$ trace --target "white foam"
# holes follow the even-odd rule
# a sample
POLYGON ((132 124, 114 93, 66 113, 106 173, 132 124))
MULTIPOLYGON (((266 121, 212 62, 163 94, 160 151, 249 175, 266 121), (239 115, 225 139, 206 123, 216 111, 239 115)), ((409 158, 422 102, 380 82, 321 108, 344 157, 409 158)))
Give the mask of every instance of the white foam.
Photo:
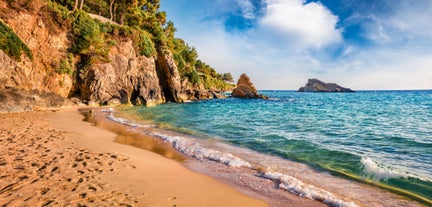
POLYGON ((269 179, 279 184, 279 188, 286 190, 292 193, 297 195, 315 200, 321 201, 331 206, 344 207, 358 207, 355 203, 351 201, 346 201, 325 190, 310 184, 307 184, 298 179, 294 177, 289 175, 285 175, 277 172, 267 172, 263 174, 262 173, 262 177, 269 179))
POLYGON ((152 132, 148 135, 155 137, 157 137, 167 142, 172 143, 173 147, 184 154, 188 156, 193 157, 199 160, 207 159, 213 161, 225 164, 232 167, 251 167, 250 163, 235 156, 229 153, 226 153, 215 150, 202 147, 197 143, 187 140, 179 136, 173 136, 156 132, 152 132))
POLYGON ((397 169, 387 166, 386 166, 375 161, 368 157, 362 157, 361 162, 363 166, 363 171, 365 174, 373 179, 379 180, 393 178, 400 178, 404 177, 406 178, 411 177, 420 179, 422 179, 417 176, 409 173, 407 172, 403 172, 397 169))
POLYGON ((114 110, 114 109, 110 107, 111 108, 107 108, 101 109, 101 112, 113 112, 114 110))
POLYGON ((126 119, 118 117, 115 117, 113 114, 113 110, 111 111, 104 111, 106 112, 110 112, 107 116, 108 119, 121 124, 135 128, 138 127, 152 127, 152 125, 137 124, 137 123, 131 120, 126 119))

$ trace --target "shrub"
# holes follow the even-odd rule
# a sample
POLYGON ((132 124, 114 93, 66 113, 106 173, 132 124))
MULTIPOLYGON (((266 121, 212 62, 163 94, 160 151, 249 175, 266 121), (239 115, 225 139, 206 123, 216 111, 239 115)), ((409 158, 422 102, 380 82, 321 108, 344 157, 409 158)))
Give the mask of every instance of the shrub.
POLYGON ((73 54, 69 53, 68 55, 68 59, 66 60, 64 59, 60 60, 59 68, 55 71, 59 74, 69 74, 67 75, 72 76, 73 74, 74 68, 73 70, 74 59, 73 54))
POLYGON ((1 21, 0 22, 0 49, 4 51, 8 56, 17 61, 21 61, 21 56, 23 51, 31 60, 33 60, 33 56, 31 51, 21 40, 14 32, 14 31, 1 21))
POLYGON ((73 14, 74 16, 74 20, 72 23, 72 32, 74 36, 74 43, 71 50, 74 53, 82 56, 82 60, 85 60, 82 65, 85 66, 92 64, 95 60, 101 60, 107 62, 109 62, 108 54, 109 50, 109 44, 106 43, 104 34, 101 32, 101 28, 99 23, 94 20, 86 13, 82 11, 77 11, 73 14))
POLYGON ((192 70, 188 75, 189 82, 193 84, 194 85, 199 84, 200 82, 200 78, 196 70, 192 70))
POLYGON ((138 34, 137 37, 134 38, 134 41, 139 51, 139 54, 148 57, 150 57, 156 54, 155 46, 154 45, 149 33, 143 30, 137 30, 138 34))

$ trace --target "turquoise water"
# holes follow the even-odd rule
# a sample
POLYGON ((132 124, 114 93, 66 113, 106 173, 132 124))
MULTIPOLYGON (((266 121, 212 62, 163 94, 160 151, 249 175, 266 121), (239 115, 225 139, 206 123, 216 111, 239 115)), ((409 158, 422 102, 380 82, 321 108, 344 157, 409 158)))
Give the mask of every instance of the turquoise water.
POLYGON ((314 167, 358 180, 366 180, 412 197, 428 202, 432 201, 432 91, 362 91, 355 93, 299 93, 291 91, 260 91, 271 100, 249 100, 232 98, 195 102, 183 104, 166 104, 153 107, 131 107, 123 110, 138 115, 146 120, 151 120, 160 127, 190 134, 202 139, 219 139, 237 146, 251 149, 260 153, 274 155, 287 159, 306 163, 314 167))

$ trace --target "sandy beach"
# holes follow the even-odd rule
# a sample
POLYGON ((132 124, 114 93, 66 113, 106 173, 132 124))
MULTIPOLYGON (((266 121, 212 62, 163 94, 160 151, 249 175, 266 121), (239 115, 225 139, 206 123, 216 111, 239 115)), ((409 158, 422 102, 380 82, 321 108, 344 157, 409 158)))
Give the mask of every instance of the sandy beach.
POLYGON ((126 145, 119 144, 113 141, 117 134, 101 129, 83 121, 83 116, 78 113, 76 108, 55 111, 1 114, 0 137, 0 204, 4 206, 156 206, 268 206, 265 202, 246 196, 233 188, 210 177, 193 172, 174 159, 169 159, 155 153, 126 145))

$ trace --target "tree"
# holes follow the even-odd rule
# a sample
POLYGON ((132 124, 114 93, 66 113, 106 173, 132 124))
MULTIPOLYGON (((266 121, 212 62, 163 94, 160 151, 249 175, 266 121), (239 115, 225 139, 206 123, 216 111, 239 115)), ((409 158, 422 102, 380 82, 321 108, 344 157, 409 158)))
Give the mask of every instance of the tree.
POLYGON ((112 22, 114 17, 113 12, 113 8, 115 1, 116 0, 110 0, 110 7, 109 5, 110 11, 110 19, 112 22))
POLYGON ((77 11, 76 10, 78 7, 79 0, 75 0, 75 4, 73 10, 73 11, 77 11))
POLYGON ((222 79, 223 80, 227 82, 234 82, 234 80, 231 73, 224 73, 222 79))
POLYGON ((80 7, 79 9, 82 10, 83 9, 84 1, 85 0, 81 0, 80 7))

